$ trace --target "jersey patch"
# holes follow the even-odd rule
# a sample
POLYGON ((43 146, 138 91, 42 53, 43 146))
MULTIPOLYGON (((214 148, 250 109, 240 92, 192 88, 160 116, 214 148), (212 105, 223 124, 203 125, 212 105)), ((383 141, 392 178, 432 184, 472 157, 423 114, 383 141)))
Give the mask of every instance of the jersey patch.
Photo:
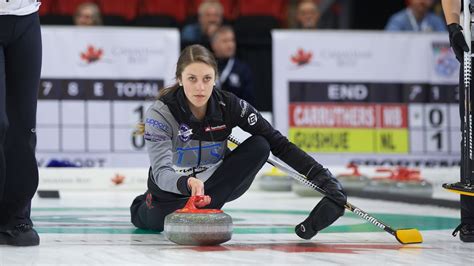
POLYGON ((175 165, 182 167, 194 165, 198 163, 203 164, 213 164, 217 162, 222 159, 225 151, 224 145, 221 141, 221 143, 214 143, 206 145, 198 146, 200 145, 194 146, 182 147, 176 148, 175 153, 176 151, 176 156, 175 165), (200 152, 201 157, 197 156, 200 152))
POLYGON ((248 108, 248 103, 244 100, 241 99, 239 103, 241 108, 240 118, 241 116, 242 118, 246 115, 248 108))
POLYGON ((187 125, 183 123, 179 127, 178 135, 180 139, 184 142, 186 142, 190 140, 192 134, 192 129, 187 125))
POLYGON ((255 125, 257 122, 257 115, 255 113, 251 113, 248 117, 248 124, 251 126, 255 125))
POLYGON ((222 130, 226 129, 226 125, 224 123, 223 125, 213 126, 209 126, 205 128, 205 132, 221 131, 222 130))

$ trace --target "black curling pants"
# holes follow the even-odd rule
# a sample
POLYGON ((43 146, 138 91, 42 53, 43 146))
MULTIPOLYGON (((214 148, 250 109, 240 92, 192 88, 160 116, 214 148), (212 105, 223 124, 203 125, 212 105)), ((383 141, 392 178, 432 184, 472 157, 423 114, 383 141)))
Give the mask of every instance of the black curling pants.
MULTIPOLYGON (((256 175, 268 158, 270 150, 268 142, 262 136, 251 136, 224 158, 223 162, 204 184, 205 194, 211 196, 211 204, 205 207, 207 209, 221 209, 224 204, 241 196, 251 185, 256 175)), ((150 188, 146 193, 135 198, 131 206, 131 219, 133 224, 139 228, 163 231, 165 216, 173 212, 178 209, 183 208, 189 198, 182 195, 173 194, 175 198, 160 198, 153 194, 150 188)))
MULTIPOLYGON (((462 160, 461 161, 461 181, 465 183, 465 179, 470 177, 464 176, 463 169, 464 167, 463 162, 463 158, 469 159, 469 155, 465 153, 463 148, 464 142, 464 136, 463 132, 464 128, 464 101, 465 97, 463 75, 463 66, 461 66, 460 75, 460 89, 459 87, 460 94, 460 98, 459 105, 460 105, 461 131, 462 136, 461 147, 462 160)), ((474 196, 470 196, 460 195, 461 213, 461 222, 464 223, 474 224, 474 196)), ((474 93, 473 86, 474 86, 472 77, 474 77, 472 74, 471 79, 471 85, 470 92, 471 104, 474 104, 474 93)), ((474 162, 471 160, 469 160, 471 171, 474 169, 474 162)), ((474 176, 471 176, 471 183, 474 183, 474 176)), ((471 125, 471 128, 474 129, 474 125, 471 125)), ((471 44, 474 45, 474 42, 471 44)))
POLYGON ((42 58, 42 48, 40 27, 38 13, 23 16, 0 15, 0 228, 6 226, 12 226, 22 223, 32 224, 30 217, 30 204, 38 185, 38 170, 35 156, 36 138, 36 110, 42 58))

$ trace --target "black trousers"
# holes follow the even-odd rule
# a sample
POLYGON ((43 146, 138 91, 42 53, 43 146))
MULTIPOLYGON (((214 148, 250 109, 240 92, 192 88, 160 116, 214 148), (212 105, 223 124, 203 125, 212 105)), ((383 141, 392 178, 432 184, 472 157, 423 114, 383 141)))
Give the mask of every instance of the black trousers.
MULTIPOLYGON (((205 194, 211 196, 211 203, 204 208, 211 209, 221 209, 225 203, 233 200, 241 196, 244 192, 248 190, 256 175, 268 158, 270 150, 268 142, 262 136, 252 136, 245 141, 225 157, 221 165, 204 184, 205 194)), ((183 208, 188 199, 186 196, 175 194, 174 198, 160 198, 153 194, 149 187, 146 193, 135 198, 131 206, 131 220, 134 225, 139 228, 163 231, 165 216, 173 212, 178 209, 183 208)))
POLYGON ((36 138, 36 110, 42 58, 42 48, 39 18, 37 13, 23 16, 0 15, 0 226, 8 226, 23 223, 32 224, 30 217, 30 204, 38 185, 38 170, 35 156, 36 138))
MULTIPOLYGON (((474 224, 474 196, 470 196, 460 195, 461 218, 461 222, 464 223, 474 224)), ((463 132, 464 128, 464 101, 465 97, 463 75, 463 65, 461 65, 460 74, 460 97, 459 106, 461 122, 461 132, 462 136, 461 147, 461 158, 469 159, 469 155, 465 153, 463 148, 464 142, 464 136, 463 132)), ((474 85, 473 83, 474 79, 471 78, 471 84, 470 93, 471 103, 474 104, 474 93, 473 89, 474 85)), ((463 169, 464 169, 463 160, 461 160, 461 181, 463 182, 470 177, 464 176, 463 169)), ((471 171, 474 169, 474 162, 471 160, 469 160, 471 171)), ((474 182, 474 176, 471 176, 471 182, 474 182)), ((474 124, 470 127, 474 129, 474 124)), ((472 44, 474 48, 474 41, 472 44)))

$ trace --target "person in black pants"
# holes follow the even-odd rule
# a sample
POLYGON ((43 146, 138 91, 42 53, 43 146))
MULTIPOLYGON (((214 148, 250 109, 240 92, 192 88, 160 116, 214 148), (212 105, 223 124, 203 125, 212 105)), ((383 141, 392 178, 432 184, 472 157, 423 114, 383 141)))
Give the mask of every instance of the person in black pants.
POLYGON ((200 45, 190 45, 183 50, 177 62, 176 76, 177 84, 161 90, 158 100, 147 110, 144 123, 144 136, 151 165, 149 172, 148 189, 145 194, 137 196, 131 206, 131 220, 134 225, 140 228, 160 231, 164 229, 165 216, 184 206, 190 196, 201 195, 205 197, 195 205, 203 208, 220 209, 226 203, 238 198, 249 188, 257 173, 266 161, 270 152, 286 163, 328 193, 313 210, 308 218, 295 228, 297 235, 308 240, 343 215, 346 196, 340 183, 329 171, 272 127, 253 106, 229 92, 214 88, 218 70, 216 61, 210 51, 200 45), (227 139, 236 125, 252 135, 231 152, 227 147, 227 139))
MULTIPOLYGON (((443 9, 448 27, 450 43, 456 57, 461 62, 460 81, 460 101, 461 131, 462 133, 464 130, 464 103, 465 97, 463 75, 463 62, 464 52, 468 52, 469 48, 466 42, 460 24, 461 0, 442 0, 443 9)), ((454 230, 453 235, 455 236, 459 230, 460 234, 460 239, 464 242, 474 242, 474 196, 460 195, 461 211, 461 224, 454 230)), ((461 182, 465 185, 467 179, 473 177, 464 176, 464 164, 461 165, 461 182)), ((472 89, 473 83, 471 79, 471 102, 474 103, 472 89)), ((471 160, 469 160, 470 168, 474 170, 474 166, 471 160)), ((465 139, 463 134, 461 146, 462 148, 464 145, 465 139)), ((461 147, 462 157, 467 156, 461 147)), ((474 43, 470 46, 473 47, 474 43)))
POLYGON ((42 58, 41 36, 38 10, 40 3, 36 1, 0 0, 0 245, 30 246, 39 244, 39 237, 36 231, 32 228, 33 224, 30 218, 31 202, 38 185, 38 170, 35 156, 36 136, 36 110, 42 58))

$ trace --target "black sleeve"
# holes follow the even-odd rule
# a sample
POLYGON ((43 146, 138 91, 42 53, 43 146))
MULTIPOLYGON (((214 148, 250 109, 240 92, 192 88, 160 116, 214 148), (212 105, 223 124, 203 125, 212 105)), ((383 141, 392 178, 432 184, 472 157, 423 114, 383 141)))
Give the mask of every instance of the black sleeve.
POLYGON ((273 128, 267 120, 263 118, 259 112, 255 108, 245 101, 233 95, 230 95, 229 113, 233 123, 252 135, 259 135, 264 137, 269 142, 272 153, 277 157, 300 173, 304 175, 308 176, 309 172, 315 173, 320 171, 324 167, 316 161, 310 156, 291 142, 277 130, 273 128))
POLYGON ((191 195, 191 192, 188 187, 187 182, 190 177, 191 176, 180 176, 182 177, 178 178, 177 184, 177 188, 183 195, 187 195, 187 196, 191 195))

